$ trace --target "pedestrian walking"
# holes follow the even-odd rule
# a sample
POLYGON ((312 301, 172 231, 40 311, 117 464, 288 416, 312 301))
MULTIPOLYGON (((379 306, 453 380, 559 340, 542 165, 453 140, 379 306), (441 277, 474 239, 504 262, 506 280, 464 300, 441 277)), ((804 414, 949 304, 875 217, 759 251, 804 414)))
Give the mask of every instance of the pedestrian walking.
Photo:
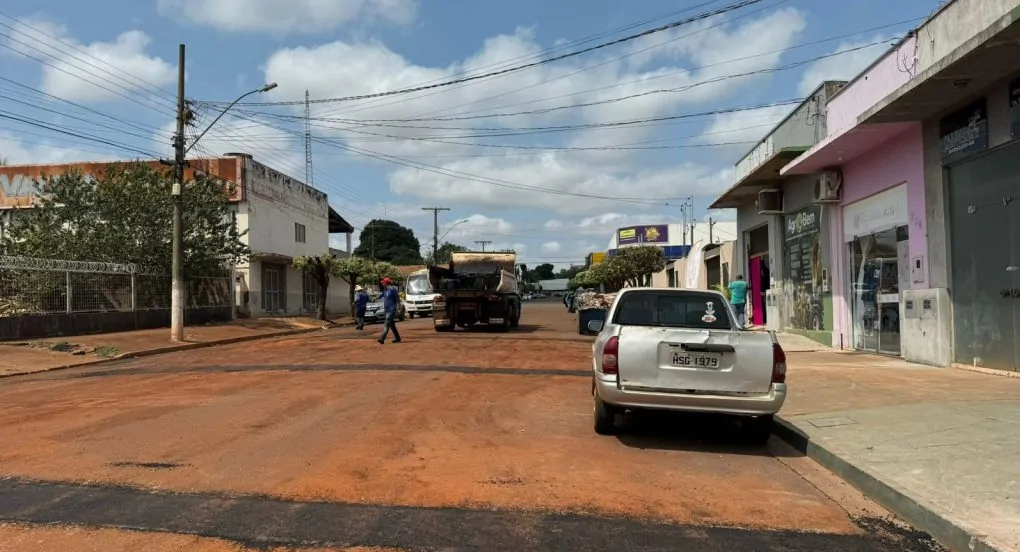
POLYGON ((743 275, 737 275, 736 280, 732 281, 728 286, 730 293, 730 301, 737 315, 737 320, 738 324, 741 329, 745 328, 746 324, 746 304, 748 289, 748 284, 744 279, 743 275))
POLYGON ((355 286, 355 297, 354 302, 355 306, 354 313, 356 328, 358 330, 364 330, 365 318, 368 303, 370 299, 369 295, 362 286, 355 286))
POLYGON ((385 318, 383 331, 378 341, 380 344, 384 344, 388 333, 392 331, 394 338, 391 342, 396 343, 402 342, 396 324, 396 320, 400 306, 400 296, 397 290, 392 284, 391 278, 383 278, 381 282, 385 318))

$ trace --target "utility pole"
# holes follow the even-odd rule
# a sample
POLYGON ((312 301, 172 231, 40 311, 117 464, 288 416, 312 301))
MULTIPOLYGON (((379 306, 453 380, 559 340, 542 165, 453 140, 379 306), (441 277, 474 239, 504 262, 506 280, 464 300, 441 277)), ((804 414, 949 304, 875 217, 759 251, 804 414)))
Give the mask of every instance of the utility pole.
POLYGON ((449 211, 449 208, 441 207, 422 207, 422 211, 432 211, 434 218, 433 250, 432 252, 433 256, 433 263, 437 263, 438 250, 439 246, 439 233, 438 216, 440 211, 449 211))
POLYGON ((710 216, 708 223, 709 225, 708 233, 709 235, 709 242, 710 244, 714 244, 714 238, 713 229, 715 222, 710 216))
POLYGON ((483 253, 485 250, 486 245, 490 244, 493 242, 490 240, 477 240, 473 243, 480 244, 483 253))
POLYGON ((183 219, 183 195, 185 159, 185 123, 186 113, 185 90, 185 44, 179 44, 179 60, 177 122, 173 145, 175 149, 174 172, 174 181, 172 187, 173 222, 172 235, 172 279, 171 302, 171 341, 184 342, 184 298, 183 219))
POLYGON ((306 88, 305 95, 305 110, 304 114, 305 120, 305 132, 304 136, 305 156, 305 183, 309 186, 314 186, 314 176, 312 154, 312 146, 311 123, 310 92, 306 88))

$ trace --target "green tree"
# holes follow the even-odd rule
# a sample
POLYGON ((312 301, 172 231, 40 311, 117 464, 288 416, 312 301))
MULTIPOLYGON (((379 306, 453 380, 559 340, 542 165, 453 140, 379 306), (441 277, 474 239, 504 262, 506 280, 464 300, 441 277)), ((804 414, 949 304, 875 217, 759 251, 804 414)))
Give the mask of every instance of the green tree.
POLYGON ((425 264, 430 265, 439 265, 449 263, 453 253, 464 252, 470 251, 467 247, 449 242, 444 242, 438 248, 436 258, 432 257, 431 249, 425 256, 425 264))
POLYGON ((555 277, 554 269, 554 265, 548 263, 544 263, 539 265, 534 268, 534 274, 537 279, 541 280, 554 279, 555 277))
POLYGON ((423 260, 420 251, 421 245, 411 229, 404 227, 393 221, 389 220, 374 219, 365 225, 359 236, 360 242, 353 254, 376 261, 384 261, 396 265, 409 265, 422 264, 423 260))
POLYGON ((371 281, 374 282, 380 282, 383 278, 388 278, 396 284, 400 284, 404 276, 396 266, 390 263, 384 262, 376 262, 371 265, 370 271, 371 281))
POLYGON ((662 248, 650 245, 621 248, 612 260, 619 266, 621 275, 633 286, 645 286, 650 285, 652 275, 663 270, 665 266, 662 248))
POLYGON ((581 266, 572 266, 561 270, 556 274, 556 278, 565 279, 570 279, 574 278, 577 274, 585 270, 585 267, 581 266))
POLYGON ((355 288, 360 282, 370 280, 374 267, 374 263, 370 260, 363 257, 355 256, 351 256, 346 258, 340 258, 337 263, 336 274, 349 284, 349 303, 353 308, 354 302, 355 288))
POLYGON ((298 257, 293 260, 293 266, 302 272, 308 274, 315 280, 319 287, 319 299, 317 307, 317 319, 327 321, 327 302, 328 292, 331 276, 341 276, 342 260, 329 253, 317 256, 306 256, 298 257))
MULTIPOLYGON (((37 181, 34 187, 41 203, 38 207, 19 212, 0 242, 0 251, 7 255, 71 260, 145 264, 170 270, 172 255, 172 206, 170 193, 173 179, 170 172, 141 163, 112 164, 104 176, 95 181, 79 172, 71 172, 37 181)), ((217 179, 203 177, 186 183, 182 191, 186 207, 184 214, 184 265, 187 276, 208 276, 225 274, 230 264, 245 261, 251 253, 243 241, 228 201, 233 187, 217 179)))

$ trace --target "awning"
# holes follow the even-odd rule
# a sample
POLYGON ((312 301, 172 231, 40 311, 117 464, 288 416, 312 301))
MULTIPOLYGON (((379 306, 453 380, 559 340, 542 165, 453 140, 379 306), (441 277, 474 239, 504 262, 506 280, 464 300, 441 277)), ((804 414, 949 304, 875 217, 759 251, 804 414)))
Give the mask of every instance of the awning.
POLYGON ((328 231, 330 234, 339 233, 351 233, 354 231, 354 227, 343 218, 339 214, 331 205, 328 214, 328 222, 329 226, 328 231))
POLYGON ((811 174, 849 161, 920 123, 907 122, 864 125, 828 136, 802 155, 793 160, 780 170, 782 176, 792 175, 811 174))
MULTIPOLYGON (((910 121, 920 121, 937 115, 972 98, 976 92, 1015 74, 1016 63, 1004 61, 1020 59, 1020 11, 1015 9, 1001 17, 937 61, 866 111, 857 120, 858 125, 910 121)), ((922 29, 918 36, 924 40, 928 36, 922 29)), ((987 9, 995 9, 991 3, 987 9)))
POLYGON ((781 178, 780 169, 809 149, 807 146, 801 147, 786 147, 779 150, 736 183, 710 205, 710 209, 735 208, 755 201, 758 191, 772 185, 781 178))

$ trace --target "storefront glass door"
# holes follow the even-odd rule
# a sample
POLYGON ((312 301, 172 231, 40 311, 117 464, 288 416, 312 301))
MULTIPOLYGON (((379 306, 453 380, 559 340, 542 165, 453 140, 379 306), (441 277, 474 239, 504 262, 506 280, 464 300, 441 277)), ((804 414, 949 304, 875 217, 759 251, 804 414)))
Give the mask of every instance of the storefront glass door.
POLYGON ((881 231, 856 238, 849 245, 850 265, 850 307, 852 323, 851 341, 855 349, 895 355, 900 355, 900 319, 901 251, 906 245, 906 227, 881 231))

